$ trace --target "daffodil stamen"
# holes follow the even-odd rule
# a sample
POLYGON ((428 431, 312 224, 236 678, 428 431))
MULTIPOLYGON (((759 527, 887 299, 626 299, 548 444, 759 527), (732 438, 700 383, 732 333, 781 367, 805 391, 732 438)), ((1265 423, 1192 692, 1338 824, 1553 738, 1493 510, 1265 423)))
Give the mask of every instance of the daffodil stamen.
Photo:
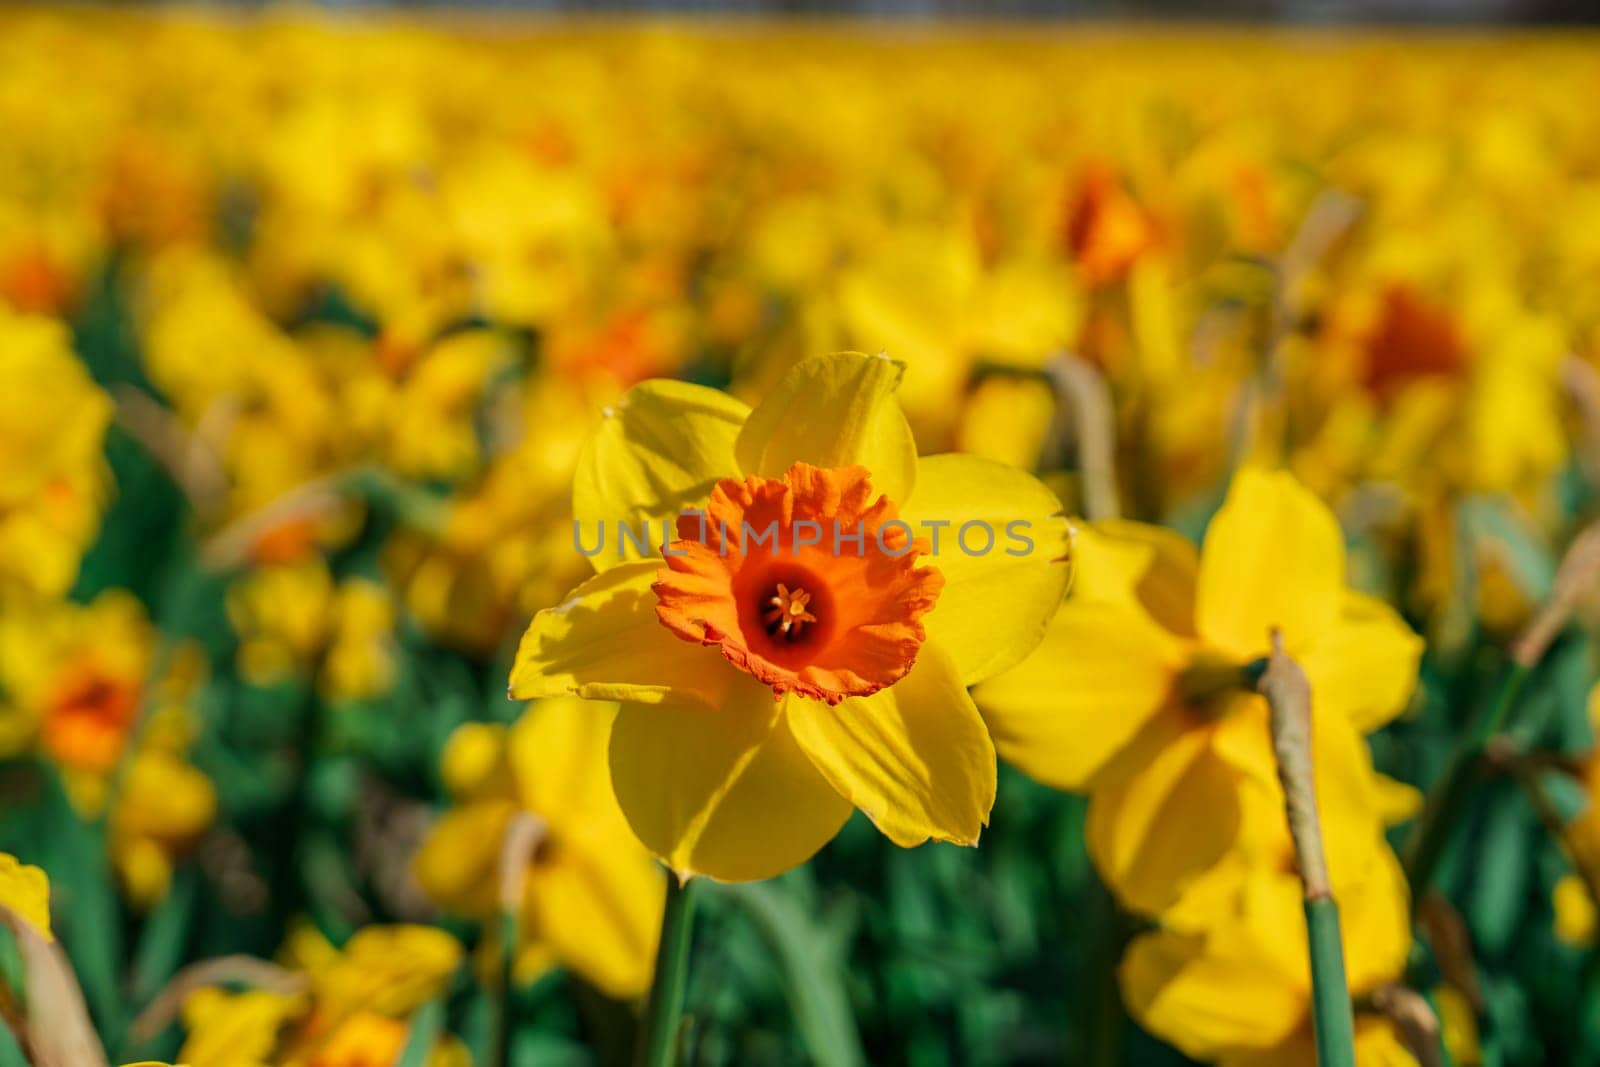
POLYGON ((818 622, 818 618, 807 609, 812 596, 800 586, 790 590, 785 583, 779 582, 776 587, 776 593, 766 601, 771 606, 763 615, 769 634, 781 636, 790 640, 798 640, 806 624, 818 622))

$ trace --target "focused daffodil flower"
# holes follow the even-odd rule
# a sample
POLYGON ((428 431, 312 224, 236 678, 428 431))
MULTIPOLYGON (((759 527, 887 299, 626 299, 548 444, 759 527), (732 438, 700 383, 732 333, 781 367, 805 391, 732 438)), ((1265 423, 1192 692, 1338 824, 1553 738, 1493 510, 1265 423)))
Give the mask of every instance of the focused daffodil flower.
MULTIPOLYGON (((1222 916, 1204 932, 1161 930, 1136 937, 1125 954, 1118 975, 1128 1010, 1143 1026, 1192 1057, 1226 1067, 1260 1067, 1317 1062, 1311 1027, 1311 986, 1300 878, 1292 871, 1260 867, 1250 874, 1238 910, 1222 916)), ((1366 880, 1342 893, 1340 904, 1342 937, 1350 991, 1357 999, 1401 977, 1411 942, 1404 876, 1392 852, 1383 847, 1366 880)), ((1356 1057, 1361 1067, 1414 1067, 1415 1062, 1389 1021, 1364 1014, 1357 1020, 1356 1057)))
MULTIPOLYGON (((1241 669, 1268 652, 1268 634, 1276 627, 1310 678, 1316 715, 1317 790, 1330 820, 1349 812, 1359 825, 1370 825, 1383 800, 1361 737, 1402 711, 1415 685, 1421 642, 1387 604, 1346 588, 1344 547, 1336 520, 1326 507, 1285 473, 1241 469, 1199 552, 1172 531, 1123 522, 1102 522, 1082 531, 1077 541, 1078 583, 1036 652, 1020 666, 975 691, 1001 757, 1048 785, 1090 792, 1089 845, 1098 868, 1127 906, 1154 914, 1169 909, 1195 880, 1235 849, 1257 821, 1245 818, 1253 798, 1265 798, 1280 840, 1282 803, 1263 700, 1241 683, 1241 669)), ((1371 847, 1362 834, 1329 834, 1334 870, 1361 870, 1336 855, 1341 840, 1363 853, 1371 847)))
POLYGON ((740 881, 772 876, 802 862, 834 836, 854 806, 902 847, 935 839, 975 845, 995 797, 994 747, 965 687, 1013 666, 1038 640, 1067 583, 1067 528, 1052 494, 1029 475, 990 461, 953 454, 920 459, 893 395, 902 368, 885 357, 838 355, 801 361, 752 409, 722 393, 677 382, 644 382, 616 404, 581 459, 574 491, 575 532, 583 552, 601 530, 609 539, 591 559, 601 572, 528 626, 513 668, 510 693, 520 699, 563 693, 624 702, 613 729, 609 758, 617 798, 637 835, 677 873, 740 881))
POLYGON ((527 982, 552 965, 565 965, 613 997, 635 997, 648 986, 658 938, 664 883, 657 868, 632 835, 611 792, 606 765, 606 743, 612 725, 607 711, 568 696, 532 704, 513 727, 470 723, 455 730, 442 757, 441 775, 457 803, 438 820, 415 859, 415 871, 424 890, 445 908, 488 922, 498 916, 503 846, 514 815, 524 811, 538 820, 537 841, 524 880, 519 930, 522 939, 515 965, 518 979, 527 982))

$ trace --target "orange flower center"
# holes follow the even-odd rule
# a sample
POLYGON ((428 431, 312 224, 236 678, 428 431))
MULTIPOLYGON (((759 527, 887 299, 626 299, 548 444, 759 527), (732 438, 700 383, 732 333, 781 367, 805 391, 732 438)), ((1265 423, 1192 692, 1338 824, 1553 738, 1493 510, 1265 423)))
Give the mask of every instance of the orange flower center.
POLYGON ((77 664, 65 671, 58 682, 41 728, 41 739, 44 749, 61 763, 96 771, 107 771, 115 764, 138 708, 138 693, 136 687, 122 680, 107 676, 91 664, 77 664))
POLYGON ((868 471, 859 467, 825 469, 797 463, 780 478, 723 479, 714 489, 704 515, 682 515, 655 585, 658 619, 683 640, 718 646, 726 660, 772 687, 775 697, 790 692, 834 704, 850 696, 865 696, 900 680, 911 668, 926 634, 920 618, 934 607, 945 579, 925 558, 927 543, 915 540, 892 502, 880 494, 874 501, 868 471))

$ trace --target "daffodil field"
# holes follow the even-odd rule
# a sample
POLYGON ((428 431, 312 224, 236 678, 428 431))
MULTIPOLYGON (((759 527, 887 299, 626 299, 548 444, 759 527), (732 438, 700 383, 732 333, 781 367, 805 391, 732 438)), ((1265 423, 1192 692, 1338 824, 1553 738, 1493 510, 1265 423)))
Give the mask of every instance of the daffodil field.
POLYGON ((7 9, 0 27, 0 1067, 516 1067, 818 1064, 1349 1067, 1600 1065, 1600 698, 1600 306, 1600 55, 1593 37, 1025 24, 542 21, 515 16, 7 9))

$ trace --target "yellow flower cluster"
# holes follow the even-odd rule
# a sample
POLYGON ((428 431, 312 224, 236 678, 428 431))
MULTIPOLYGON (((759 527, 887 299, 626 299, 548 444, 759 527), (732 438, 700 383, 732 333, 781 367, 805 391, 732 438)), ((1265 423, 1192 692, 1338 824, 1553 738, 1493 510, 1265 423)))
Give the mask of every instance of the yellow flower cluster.
MULTIPOLYGON (((366 1064, 395 1062, 407 1044, 407 1019, 427 1001, 440 994, 461 959, 461 947, 449 934, 425 926, 373 926, 365 927, 338 951, 313 930, 301 930, 285 947, 287 970, 278 990, 255 989, 234 993, 210 986, 197 991, 183 1005, 188 1034, 178 1060, 189 1067, 362 1067, 366 1064)), ((461 1044, 450 1039, 435 1047, 426 1060, 429 1067, 470 1067, 470 1058, 461 1044)))
MULTIPOLYGON (((243 807, 296 774, 286 811, 335 824, 372 738, 324 709, 405 707, 440 728, 405 789, 437 773, 445 809, 407 845, 406 869, 433 907, 478 925, 481 987, 563 966, 614 999, 644 994, 679 884, 771 878, 808 861, 859 811, 894 846, 980 843, 1009 764, 1046 786, 1087 795, 1086 847, 1099 878, 1138 925, 1117 969, 1123 1001, 1142 1027, 1191 1057, 1235 1067, 1312 1062, 1314 997, 1300 872, 1259 674, 1276 634, 1311 683, 1316 794, 1364 1065, 1413 1063, 1384 997, 1407 978, 1413 893, 1385 833, 1419 812, 1417 791, 1376 771, 1368 741, 1414 703, 1425 636, 1450 669, 1523 626, 1552 581, 1516 544, 1567 541, 1581 483, 1600 478, 1600 188, 1592 59, 1558 40, 1432 42, 1425 48, 1222 33, 1124 38, 1007 31, 911 40, 807 28, 667 32, 146 16, 5 10, 0 22, 0 762, 45 769, 104 843, 127 904, 152 910, 226 810, 216 752, 294 737, 235 784, 243 807), (249 696, 293 690, 301 728, 235 730, 249 696), (139 540, 158 480, 182 500, 160 546, 139 540), (527 707, 482 710, 482 677, 527 707), (96 76, 63 93, 62 61, 96 76), (214 592, 209 621, 173 618, 214 592)), ((277 986, 232 992, 204 982, 183 1007, 185 1064, 338 1067, 397 1060, 419 1007, 443 995, 465 950, 441 928, 365 924, 339 948, 306 930, 289 937, 277 986)), ((1593 944, 1600 820, 1559 821, 1576 872, 1554 886, 1551 924, 1564 942, 1593 944)), ((0 906, 48 935, 45 875, 0 851, 0 906)), ((1440 987, 1446 1045, 1472 1050, 1479 1007, 1440 987)), ((453 1037, 431 1051, 434 1067, 467 1062, 453 1037)))

